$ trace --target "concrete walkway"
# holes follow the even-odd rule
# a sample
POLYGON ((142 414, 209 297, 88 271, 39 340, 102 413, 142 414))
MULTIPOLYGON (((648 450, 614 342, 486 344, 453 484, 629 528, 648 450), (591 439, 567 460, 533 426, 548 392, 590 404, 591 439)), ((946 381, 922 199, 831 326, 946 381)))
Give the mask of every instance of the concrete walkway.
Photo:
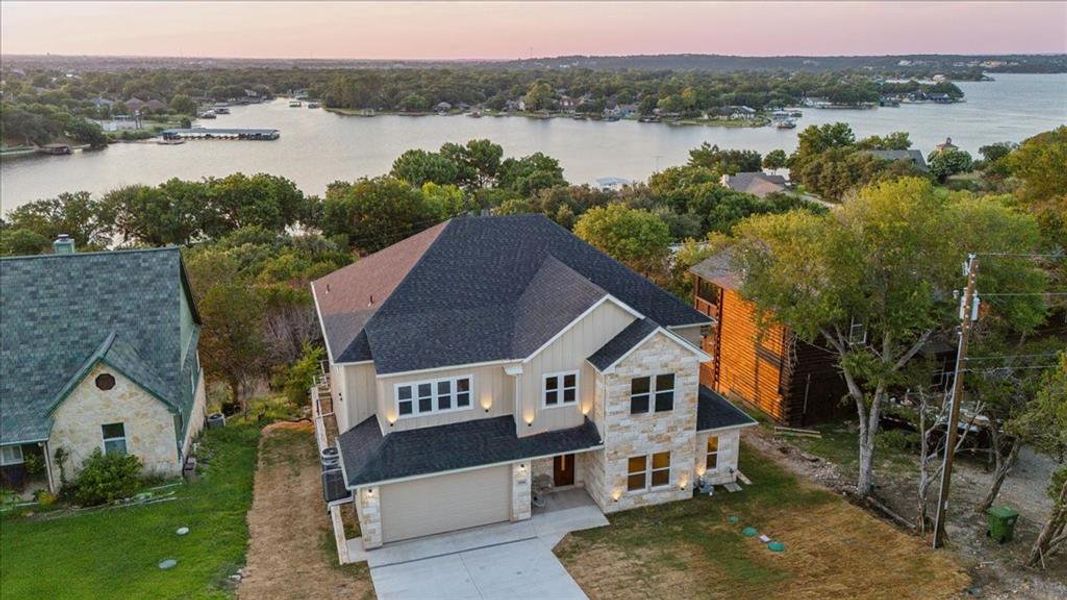
POLYGON ((353 560, 367 560, 377 596, 380 600, 435 599, 476 599, 509 600, 528 598, 562 600, 587 598, 584 593, 551 551, 568 532, 607 525, 608 521, 581 488, 557 493, 545 510, 536 512, 531 519, 516 523, 502 523, 390 544, 369 552, 356 547, 358 540, 351 540, 350 551, 353 560))

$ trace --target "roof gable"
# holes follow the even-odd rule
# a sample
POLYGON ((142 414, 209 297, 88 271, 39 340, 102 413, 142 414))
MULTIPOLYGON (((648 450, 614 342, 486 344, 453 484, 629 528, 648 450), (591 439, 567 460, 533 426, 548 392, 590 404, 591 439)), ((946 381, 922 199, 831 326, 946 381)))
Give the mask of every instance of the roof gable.
MULTIPOLYGON (((49 413, 95 363, 103 360, 170 405, 184 411, 186 404, 181 375, 180 294, 188 294, 178 248, 157 249, 7 258, 0 260, 0 322, 4 328, 0 351, 0 438, 4 443, 47 438, 51 425, 49 413)), ((190 299, 190 306, 196 321, 195 306, 190 299)))
MULTIPOLYGON (((347 362, 356 346, 365 360, 372 357, 378 374, 403 372, 454 365, 525 358, 606 295, 661 325, 675 326, 707 323, 710 319, 539 214, 500 217, 469 217, 454 219, 441 228, 361 329, 346 326, 319 305, 326 337, 344 337, 345 351, 334 362, 347 362), (366 344, 360 338, 360 332, 366 333, 366 344)), ((376 286, 362 274, 350 278, 349 285, 358 298, 365 298, 364 286, 376 286)), ((317 298, 323 280, 315 283, 317 298)))

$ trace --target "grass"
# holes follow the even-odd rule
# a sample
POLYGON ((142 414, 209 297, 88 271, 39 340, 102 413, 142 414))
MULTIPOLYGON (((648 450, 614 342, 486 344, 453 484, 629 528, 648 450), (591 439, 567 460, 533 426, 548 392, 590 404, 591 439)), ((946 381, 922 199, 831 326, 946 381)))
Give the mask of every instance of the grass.
POLYGON ((875 597, 934 598, 954 596, 969 580, 949 555, 932 553, 918 538, 910 537, 826 491, 802 483, 746 445, 742 450, 741 469, 755 484, 736 494, 723 493, 611 515, 611 527, 573 533, 556 549, 560 559, 591 598, 725 597, 736 598, 790 597, 794 598, 875 597), (772 553, 756 538, 745 538, 740 531, 748 525, 787 545, 784 553, 772 553))
POLYGON ((229 577, 244 563, 248 537, 245 515, 250 506, 259 430, 251 426, 233 426, 205 431, 199 454, 202 463, 200 480, 178 488, 177 500, 154 505, 104 510, 44 520, 28 517, 6 517, 0 524, 0 596, 7 598, 230 598, 229 577), (156 565, 169 557, 179 561, 176 567, 165 572, 156 565), (176 528, 188 526, 191 532, 182 538, 175 534, 176 528))
MULTIPOLYGON (((810 428, 821 432, 822 438, 794 436, 782 436, 782 439, 810 454, 827 460, 839 466, 842 473, 856 473, 859 465, 858 446, 858 431, 854 422, 844 421, 817 425, 810 428)), ((914 473, 918 459, 917 452, 908 449, 899 443, 901 432, 893 432, 882 430, 877 434, 875 456, 875 472, 882 475, 901 475, 914 473)))

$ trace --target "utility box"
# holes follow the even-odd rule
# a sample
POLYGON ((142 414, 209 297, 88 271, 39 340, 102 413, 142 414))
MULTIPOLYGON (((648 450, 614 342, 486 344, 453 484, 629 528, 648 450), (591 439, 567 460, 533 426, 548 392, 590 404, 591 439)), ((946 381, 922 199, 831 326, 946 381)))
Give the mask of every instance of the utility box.
POLYGON ((1013 536, 1014 528, 1019 516, 1018 512, 1008 507, 1000 506, 1002 507, 992 507, 987 512, 988 525, 987 530, 987 535, 994 540, 1000 543, 1004 543, 1012 540, 1013 536))

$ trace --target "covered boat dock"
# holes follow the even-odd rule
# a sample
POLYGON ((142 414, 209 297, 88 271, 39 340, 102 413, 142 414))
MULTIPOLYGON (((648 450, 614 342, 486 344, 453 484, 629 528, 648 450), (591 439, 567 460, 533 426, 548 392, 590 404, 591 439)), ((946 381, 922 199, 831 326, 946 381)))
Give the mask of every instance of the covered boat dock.
POLYGON ((226 140, 277 140, 280 136, 280 132, 276 129, 253 129, 231 128, 187 128, 167 129, 161 132, 163 140, 188 139, 204 139, 209 140, 213 139, 226 140))

